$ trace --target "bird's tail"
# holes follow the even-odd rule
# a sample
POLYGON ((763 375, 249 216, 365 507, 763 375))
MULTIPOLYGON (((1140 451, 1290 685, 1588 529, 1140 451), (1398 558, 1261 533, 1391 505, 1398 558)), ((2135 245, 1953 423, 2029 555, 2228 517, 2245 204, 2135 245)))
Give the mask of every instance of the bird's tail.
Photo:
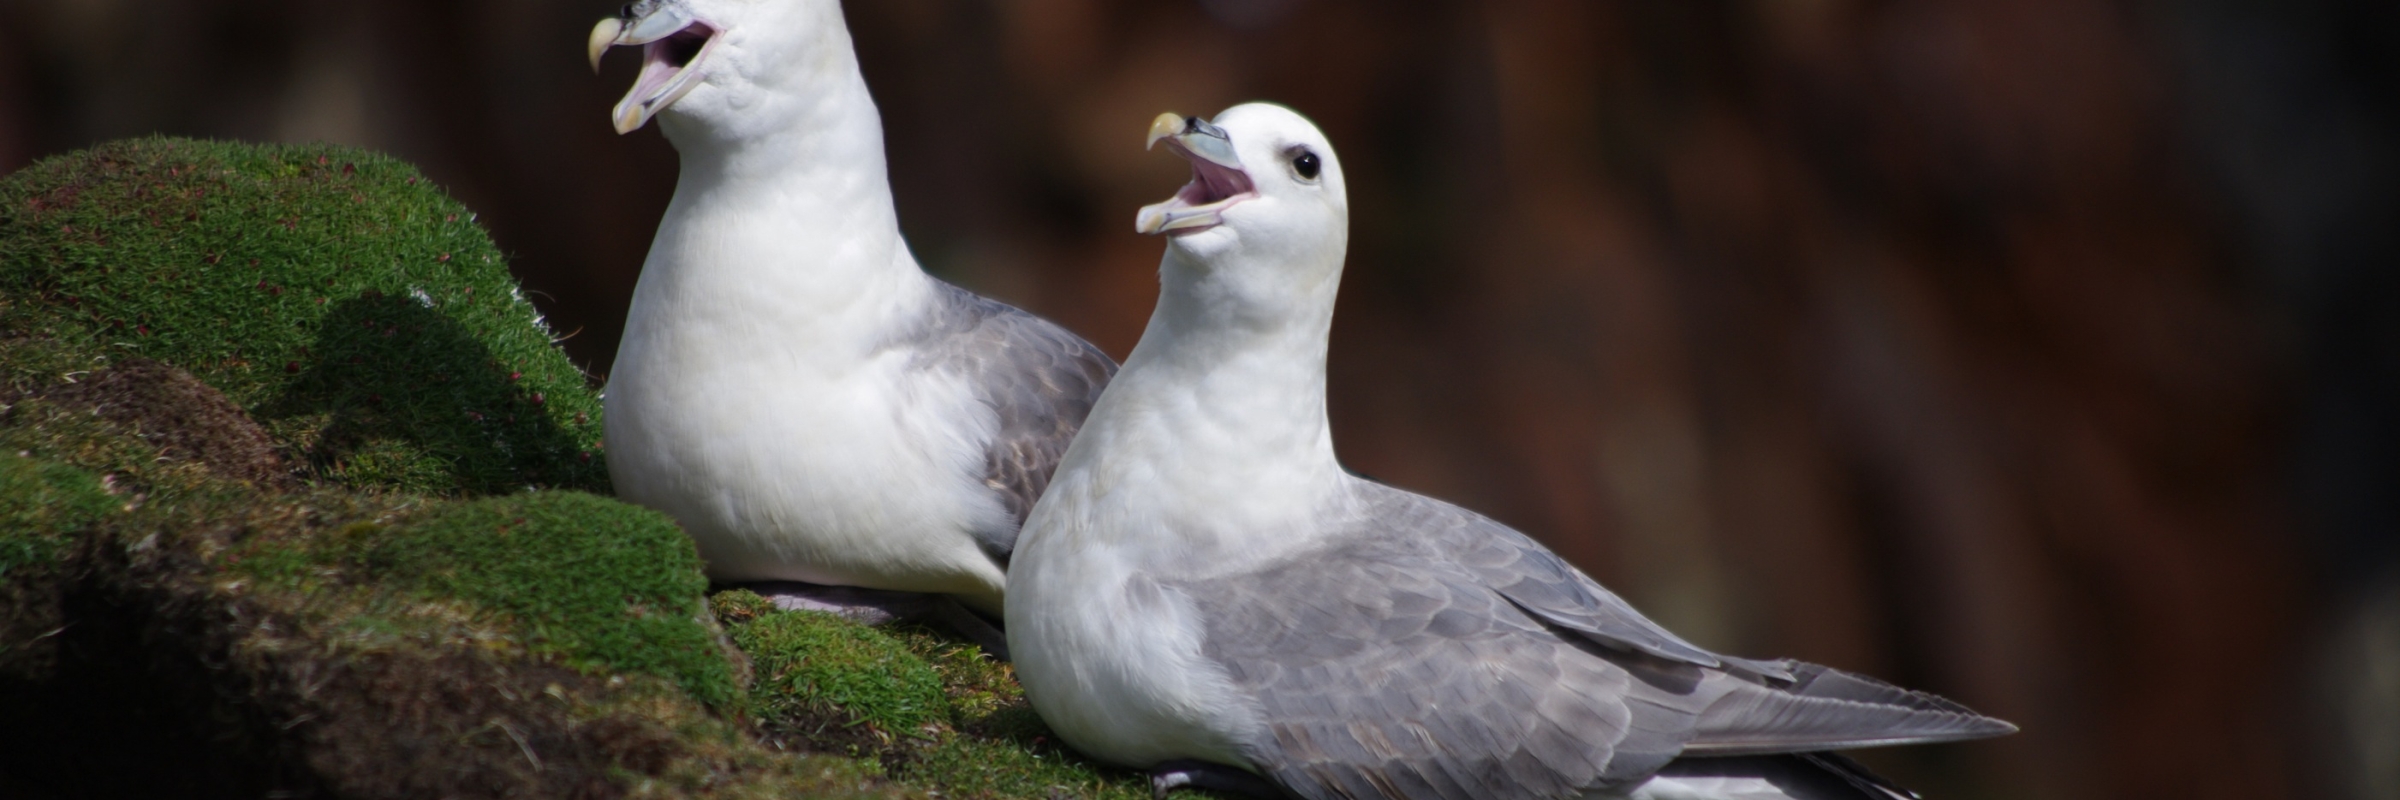
POLYGON ((1904 689, 1867 677, 1800 661, 1745 662, 1729 659, 1729 666, 1757 663, 1793 676, 1787 681, 1722 674, 1710 679, 1735 684, 1700 714, 1693 739, 1685 745, 1684 755, 1723 756, 1816 752, 1839 749, 1970 740, 2013 733, 2017 727, 1936 695, 1904 689))

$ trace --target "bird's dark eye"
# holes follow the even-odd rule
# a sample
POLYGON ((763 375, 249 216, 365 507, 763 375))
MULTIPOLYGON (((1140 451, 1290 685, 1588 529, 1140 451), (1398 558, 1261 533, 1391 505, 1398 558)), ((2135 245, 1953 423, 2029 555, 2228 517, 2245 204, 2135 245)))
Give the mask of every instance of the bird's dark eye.
POLYGON ((1304 179, 1311 180, 1318 178, 1322 169, 1319 157, 1312 153, 1304 151, 1294 157, 1292 163, 1297 174, 1304 179))

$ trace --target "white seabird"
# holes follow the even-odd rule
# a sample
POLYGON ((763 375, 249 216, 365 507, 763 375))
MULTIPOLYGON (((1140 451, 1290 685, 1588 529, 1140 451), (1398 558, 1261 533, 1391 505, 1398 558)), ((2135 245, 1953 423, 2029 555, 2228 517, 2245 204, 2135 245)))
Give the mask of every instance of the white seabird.
POLYGON ((1149 136, 1190 160, 1195 178, 1171 200, 1142 209, 1136 228, 1168 235, 1158 304, 1144 335, 1086 422, 1024 527, 1012 566, 1006 628, 1019 677, 1035 709, 1066 742, 1103 761, 1150 770, 1157 791, 1187 784, 1306 798, 1639 798, 1643 800, 1893 799, 1911 796, 1827 750, 1983 738, 2015 730, 1949 701, 1813 664, 1722 657, 1681 640, 1526 536, 1468 510, 1350 475, 1335 459, 1325 408, 1327 342, 1349 225, 1342 172, 1331 146, 1310 122, 1281 106, 1246 103, 1208 121, 1162 115, 1149 136))
MULTIPOLYGON (((645 61, 638 82, 613 112, 616 129, 630 133, 654 117, 681 157, 678 183, 642 270, 605 398, 604 449, 617 495, 670 515, 694 538, 712 581, 787 581, 946 595, 993 616, 1001 610, 1007 563, 1021 520, 1115 366, 1100 350, 1054 324, 935 279, 922 270, 901 238, 886 170, 881 126, 836 0, 642 0, 596 26, 588 40, 593 67, 612 45, 640 46, 645 61)), ((835 604, 857 592, 826 593, 835 604)))

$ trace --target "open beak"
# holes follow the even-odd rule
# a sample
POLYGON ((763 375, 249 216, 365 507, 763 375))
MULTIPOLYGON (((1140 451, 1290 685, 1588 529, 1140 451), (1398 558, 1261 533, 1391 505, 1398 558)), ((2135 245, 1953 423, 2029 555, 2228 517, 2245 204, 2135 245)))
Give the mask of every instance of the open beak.
POLYGON ((613 126, 621 134, 633 132, 698 85, 703 74, 700 68, 721 38, 718 28, 697 19, 677 3, 653 3, 647 13, 635 18, 629 15, 637 6, 627 6, 629 16, 602 19, 592 30, 587 40, 587 55, 596 74, 605 51, 614 46, 641 46, 644 57, 643 68, 635 85, 612 111, 613 126))
POLYGON ((1226 131, 1197 117, 1185 117, 1169 112, 1154 119, 1147 138, 1146 149, 1165 141, 1170 150, 1190 161, 1194 178, 1169 200, 1142 208, 1137 216, 1136 229, 1138 233, 1180 235, 1207 229, 1222 223, 1221 213, 1237 203, 1257 196, 1252 181, 1243 169, 1226 131))

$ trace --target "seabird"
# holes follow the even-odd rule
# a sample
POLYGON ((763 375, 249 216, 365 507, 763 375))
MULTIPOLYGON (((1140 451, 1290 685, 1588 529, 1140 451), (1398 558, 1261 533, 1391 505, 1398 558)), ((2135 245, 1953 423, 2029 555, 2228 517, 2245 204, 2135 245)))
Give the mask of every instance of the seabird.
MULTIPOLYGON (((639 46, 641 77, 612 113, 616 130, 631 133, 653 118, 680 155, 679 180, 641 272, 605 398, 604 447, 617 495, 672 516, 692 537, 713 581, 784 581, 948 596, 995 618, 1001 611, 1007 565, 1020 523, 1116 365, 1103 352, 1055 324, 925 274, 901 237, 887 174, 881 126, 836 0, 642 0, 596 25, 587 42, 594 69, 611 46, 639 46)), ((877 593, 785 586, 784 605, 844 609, 877 593)))
POLYGON ((1137 230, 1167 236, 1159 300, 1145 333, 1067 453, 1024 527, 1010 575, 1006 627, 1018 675, 1034 708, 1067 743, 1102 761, 1149 770, 1157 793, 1185 785, 1304 798, 1638 798, 1642 800, 1890 800, 1912 796, 1829 750, 1994 737, 2015 728, 1938 697, 1813 664, 1719 656, 1677 637, 1522 533, 1459 507, 1346 473, 1335 457, 1325 405, 1327 343, 1349 226, 1342 171, 1331 145, 1309 121, 1282 106, 1252 103, 1228 109, 1212 121, 1162 114, 1148 136, 1190 161, 1194 178, 1170 200, 1140 210, 1137 230))

